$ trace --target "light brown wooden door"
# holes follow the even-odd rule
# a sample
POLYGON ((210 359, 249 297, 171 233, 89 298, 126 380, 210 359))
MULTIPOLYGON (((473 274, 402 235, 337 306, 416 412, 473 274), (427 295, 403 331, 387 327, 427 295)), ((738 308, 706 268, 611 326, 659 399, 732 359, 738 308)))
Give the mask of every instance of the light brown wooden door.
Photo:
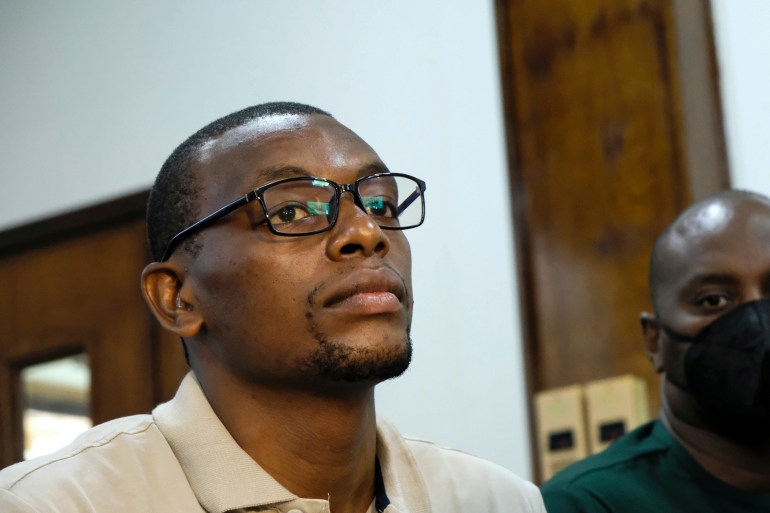
POLYGON ((529 393, 627 373, 643 377, 649 385, 650 404, 658 410, 658 380, 643 352, 639 312, 651 309, 647 284, 648 261, 653 241, 687 204, 729 186, 708 0, 497 0, 502 80, 508 138, 512 201, 516 236, 522 317, 525 328, 525 355, 529 393))

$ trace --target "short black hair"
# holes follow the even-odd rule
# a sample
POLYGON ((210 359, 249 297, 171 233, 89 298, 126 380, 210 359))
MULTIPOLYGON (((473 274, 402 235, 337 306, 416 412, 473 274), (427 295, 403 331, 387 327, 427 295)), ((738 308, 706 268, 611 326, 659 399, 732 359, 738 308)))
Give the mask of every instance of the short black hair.
MULTIPOLYGON (((201 184, 194 165, 196 155, 202 145, 232 129, 243 125, 255 119, 276 115, 322 115, 334 118, 331 114, 316 107, 300 103, 290 102, 270 102, 253 106, 231 113, 208 124, 189 137, 174 150, 161 167, 149 195, 146 214, 148 242, 153 260, 159 261, 170 239, 177 233, 197 220, 200 215, 198 201, 201 190, 201 184)), ((195 254, 199 248, 195 237, 191 236, 183 245, 184 249, 195 254)))

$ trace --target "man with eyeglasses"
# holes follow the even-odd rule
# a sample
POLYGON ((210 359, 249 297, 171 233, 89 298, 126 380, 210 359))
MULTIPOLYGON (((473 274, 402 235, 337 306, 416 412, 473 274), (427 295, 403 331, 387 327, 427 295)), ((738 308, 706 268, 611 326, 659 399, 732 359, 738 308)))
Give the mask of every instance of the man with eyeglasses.
POLYGON ((94 428, 63 451, 0 472, 0 508, 4 512, 172 512, 277 511, 283 513, 388 513, 545 512, 538 489, 499 466, 465 454, 402 437, 392 425, 375 415, 374 385, 405 372, 411 357, 410 326, 413 306, 410 249, 403 230, 421 225, 425 216, 424 181, 389 169, 365 142, 323 110, 296 103, 269 103, 245 109, 208 124, 180 145, 161 168, 148 204, 148 234, 154 260, 142 273, 142 289, 150 307, 162 325, 182 338, 191 369, 173 400, 157 407, 152 414, 119 419, 94 428))

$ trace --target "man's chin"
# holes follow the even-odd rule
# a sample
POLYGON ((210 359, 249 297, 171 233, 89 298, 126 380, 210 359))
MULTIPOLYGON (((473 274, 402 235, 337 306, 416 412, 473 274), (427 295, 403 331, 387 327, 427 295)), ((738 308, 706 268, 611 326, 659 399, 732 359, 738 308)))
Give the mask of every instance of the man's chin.
POLYGON ((333 381, 354 383, 365 382, 378 383, 401 375, 406 371, 411 361, 412 351, 412 341, 407 337, 402 344, 385 348, 370 348, 352 347, 328 340, 322 342, 318 348, 311 355, 304 359, 303 366, 311 373, 317 377, 333 381))

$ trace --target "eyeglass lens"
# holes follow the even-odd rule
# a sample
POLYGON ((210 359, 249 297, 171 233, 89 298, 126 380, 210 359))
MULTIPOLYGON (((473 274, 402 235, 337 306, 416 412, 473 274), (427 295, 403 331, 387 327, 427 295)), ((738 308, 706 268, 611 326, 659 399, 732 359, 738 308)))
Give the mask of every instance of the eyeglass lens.
MULTIPOLYGON (((288 234, 308 233, 325 229, 333 222, 337 213, 337 193, 335 185, 327 181, 319 179, 301 179, 277 184, 265 190, 262 197, 269 221, 275 231, 288 234)), ((386 175, 369 177, 357 183, 357 192, 364 209, 381 227, 393 229, 403 229, 419 225, 423 217, 423 206, 419 184, 409 177, 386 175)))

